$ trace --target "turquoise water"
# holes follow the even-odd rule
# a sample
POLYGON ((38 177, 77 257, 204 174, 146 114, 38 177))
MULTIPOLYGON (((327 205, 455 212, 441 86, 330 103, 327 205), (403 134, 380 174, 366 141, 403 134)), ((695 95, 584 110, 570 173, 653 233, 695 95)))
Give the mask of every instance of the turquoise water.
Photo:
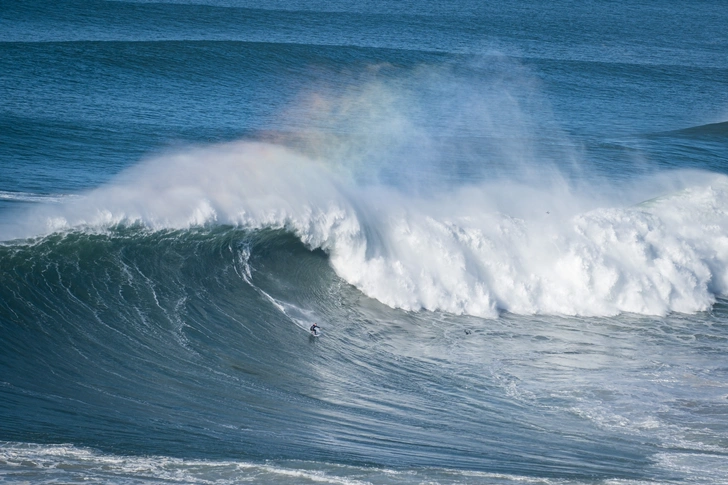
POLYGON ((728 76, 728 12, 721 2, 522 2, 506 5, 471 2, 268 2, 265 8, 244 1, 0 2, 0 480, 10 483, 66 483, 84 480, 106 483, 530 483, 549 484, 728 483, 728 76), (317 340, 306 332, 314 321, 324 330, 317 340))

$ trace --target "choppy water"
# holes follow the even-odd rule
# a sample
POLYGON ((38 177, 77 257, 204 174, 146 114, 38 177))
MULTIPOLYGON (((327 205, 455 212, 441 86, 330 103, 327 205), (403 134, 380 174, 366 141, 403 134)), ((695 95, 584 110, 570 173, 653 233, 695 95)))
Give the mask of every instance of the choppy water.
POLYGON ((0 2, 0 480, 11 483, 64 483, 85 480, 109 483, 728 483, 728 33, 728 10, 719 2, 492 4, 277 2, 265 6, 223 0, 191 2, 0 2), (314 321, 324 329, 318 340, 306 332, 314 321))

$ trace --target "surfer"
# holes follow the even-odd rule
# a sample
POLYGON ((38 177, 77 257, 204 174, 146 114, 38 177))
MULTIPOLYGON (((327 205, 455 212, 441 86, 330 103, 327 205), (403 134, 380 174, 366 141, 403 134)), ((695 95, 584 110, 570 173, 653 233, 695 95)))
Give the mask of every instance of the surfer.
POLYGON ((320 328, 315 322, 310 328, 311 333, 315 335, 316 334, 318 333, 318 329, 320 329, 320 328))

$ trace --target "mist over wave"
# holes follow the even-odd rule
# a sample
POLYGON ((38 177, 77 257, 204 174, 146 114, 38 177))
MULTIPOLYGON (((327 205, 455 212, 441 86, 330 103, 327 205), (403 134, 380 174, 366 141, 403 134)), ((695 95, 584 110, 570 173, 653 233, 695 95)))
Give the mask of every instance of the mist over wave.
POLYGON ((223 224, 254 230, 270 228, 289 230, 309 248, 325 250, 336 273, 369 296, 395 308, 495 317, 502 312, 522 314, 613 315, 622 312, 657 315, 707 310, 728 287, 728 177, 697 170, 653 173, 627 183, 580 175, 579 152, 557 126, 527 69, 495 57, 484 84, 475 83, 473 73, 462 74, 451 67, 427 68, 381 76, 388 66, 373 66, 363 83, 333 92, 309 93, 285 115, 311 123, 296 134, 274 136, 269 142, 245 141, 179 150, 149 159, 81 198, 38 208, 25 215, 19 232, 9 237, 26 237, 56 231, 101 229, 118 225, 141 224, 153 230, 223 224), (446 178, 454 169, 459 178, 446 178))

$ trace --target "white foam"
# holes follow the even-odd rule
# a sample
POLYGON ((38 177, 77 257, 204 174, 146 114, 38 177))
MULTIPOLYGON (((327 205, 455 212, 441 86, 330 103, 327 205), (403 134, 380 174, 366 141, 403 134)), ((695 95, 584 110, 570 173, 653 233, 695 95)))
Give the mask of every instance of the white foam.
MULTIPOLYGON (((467 482, 502 484, 524 483, 548 485, 584 483, 580 480, 538 477, 479 471, 442 468, 396 469, 293 460, 279 463, 269 462, 260 463, 228 460, 206 460, 186 459, 161 456, 135 456, 113 455, 68 444, 45 445, 28 443, 0 442, 0 474, 6 483, 66 483, 82 481, 121 483, 153 482, 227 485, 246 482, 266 484, 307 483, 319 483, 354 485, 407 483, 456 484, 467 482)), ((703 473, 705 469, 696 469, 691 463, 708 462, 701 456, 689 455, 683 458, 665 454, 661 456, 661 462, 671 469, 703 473)), ((638 485, 648 483, 640 480, 608 479, 602 482, 608 484, 638 485)), ((709 465, 722 463, 714 460, 709 465)), ((717 472, 713 478, 722 477, 717 472)), ((726 483, 720 480, 710 483, 726 483)))
MULTIPOLYGON (((332 264, 339 274, 368 294, 391 306, 412 310, 425 309, 494 317, 499 309, 522 314, 612 315, 621 312, 659 314, 707 310, 714 302, 716 295, 727 291, 728 245, 727 233, 728 185, 725 177, 715 176, 709 185, 694 187, 654 203, 649 207, 606 207, 572 215, 551 214, 549 219, 529 217, 519 218, 500 213, 462 215, 461 207, 471 208, 474 201, 464 192, 438 202, 436 210, 418 202, 414 208, 389 215, 378 227, 383 244, 373 256, 366 257, 361 244, 332 252, 332 264)), ((542 208, 543 200, 534 200, 534 204, 542 208)))
POLYGON ((326 471, 326 464, 303 464, 308 466, 304 468, 295 468, 266 463, 214 460, 196 460, 159 456, 127 456, 106 454, 87 448, 81 448, 68 444, 44 445, 29 443, 0 442, 0 473, 10 482, 17 476, 20 480, 29 479, 35 483, 53 483, 89 480, 112 481, 122 483, 142 480, 163 481, 171 483, 205 483, 229 484, 250 481, 258 483, 296 483, 305 482, 347 485, 361 485, 368 483, 346 476, 338 476, 326 471))

